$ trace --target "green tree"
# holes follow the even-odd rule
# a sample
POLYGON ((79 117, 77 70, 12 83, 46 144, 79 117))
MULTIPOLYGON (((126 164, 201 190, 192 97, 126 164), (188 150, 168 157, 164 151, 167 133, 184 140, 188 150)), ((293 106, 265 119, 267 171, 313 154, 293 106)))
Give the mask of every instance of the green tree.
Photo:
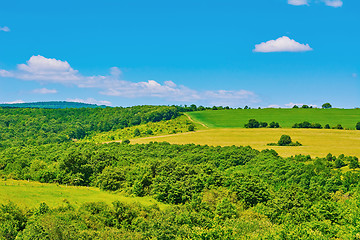
POLYGON ((258 128, 260 127, 260 123, 256 120, 254 119, 250 119, 248 123, 246 125, 245 123, 245 128, 258 128))
POLYGON ((141 134, 139 129, 137 127, 134 131, 134 133, 133 133, 135 137, 140 136, 140 134, 141 134))
POLYGON ((279 141, 278 140, 278 145, 281 146, 286 146, 292 143, 291 137, 288 135, 282 135, 279 141))
POLYGON ((359 121, 356 125, 356 130, 360 130, 360 123, 359 121))
POLYGON ((332 105, 329 103, 324 103, 322 106, 323 109, 328 109, 332 108, 332 105))

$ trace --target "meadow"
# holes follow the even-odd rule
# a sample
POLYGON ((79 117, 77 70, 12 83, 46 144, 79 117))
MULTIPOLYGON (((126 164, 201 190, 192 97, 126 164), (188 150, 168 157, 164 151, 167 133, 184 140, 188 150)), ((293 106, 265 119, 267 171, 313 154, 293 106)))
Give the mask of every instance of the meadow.
POLYGON ((283 109, 267 108, 265 109, 243 109, 221 110, 189 112, 188 115, 195 121, 204 123, 208 128, 243 128, 249 119, 255 119, 260 122, 265 122, 269 123, 273 121, 279 123, 282 128, 291 128, 296 123, 307 121, 311 123, 319 123, 323 126, 328 123, 332 128, 338 124, 340 124, 347 129, 355 129, 356 123, 360 121, 360 109, 317 109, 313 108, 303 109, 302 108, 296 109, 283 109))
POLYGON ((32 181, 7 179, 8 180, 0 180, 0 204, 5 204, 10 201, 24 208, 31 208, 38 207, 40 202, 44 202, 51 207, 57 207, 62 205, 66 202, 68 202, 75 206, 79 206, 89 201, 89 199, 94 202, 103 202, 110 204, 115 201, 120 201, 124 203, 138 203, 144 206, 158 205, 160 209, 165 209, 166 205, 157 201, 150 197, 131 197, 121 193, 117 193, 102 191, 98 188, 93 187, 73 186, 62 185, 46 183, 41 183, 32 181))
POLYGON ((139 143, 147 143, 152 141, 156 141, 160 142, 165 141, 174 144, 186 144, 191 143, 203 145, 220 146, 250 146, 258 150, 269 149, 273 149, 278 152, 280 156, 287 157, 299 154, 308 155, 312 157, 325 157, 329 152, 337 156, 342 154, 360 157, 360 131, 352 130, 318 129, 288 129, 284 128, 274 129, 264 128, 256 129, 234 128, 218 128, 214 129, 202 130, 195 132, 171 135, 134 139, 129 140, 134 144, 139 143), (268 143, 276 143, 283 134, 290 135, 293 141, 299 141, 303 146, 294 147, 292 146, 267 146, 268 143))

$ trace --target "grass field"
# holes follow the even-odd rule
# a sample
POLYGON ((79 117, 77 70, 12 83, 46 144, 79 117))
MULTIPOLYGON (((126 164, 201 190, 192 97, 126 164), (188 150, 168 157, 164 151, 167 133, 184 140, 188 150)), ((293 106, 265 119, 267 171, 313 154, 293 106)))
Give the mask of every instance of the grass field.
POLYGON ((44 202, 51 207, 55 207, 64 204, 65 199, 73 205, 78 206, 86 202, 97 202, 101 201, 110 204, 115 201, 118 201, 126 203, 139 203, 145 206, 156 204, 162 209, 166 208, 166 205, 158 202, 150 197, 129 197, 119 193, 111 193, 99 190, 98 188, 88 187, 79 187, 49 184, 8 179, 10 180, 0 180, 0 203, 6 203, 10 201, 25 208, 38 207, 41 202, 44 202))
POLYGON ((341 124, 344 128, 355 129, 356 123, 360 121, 360 109, 245 109, 240 109, 238 110, 224 110, 189 112, 188 114, 194 121, 201 122, 210 128, 234 128, 239 127, 243 128, 245 123, 247 123, 249 119, 253 118, 259 121, 270 122, 274 121, 279 123, 282 128, 291 128, 293 124, 305 121, 308 121, 312 123, 319 123, 323 126, 328 123, 332 127, 341 124))
POLYGON ((156 141, 160 142, 164 141, 175 144, 186 144, 191 143, 204 145, 223 146, 229 146, 233 145, 240 146, 250 146, 258 150, 267 149, 267 148, 276 150, 280 155, 286 157, 298 154, 309 154, 313 157, 323 157, 330 153, 337 155, 343 154, 360 157, 360 131, 352 130, 317 129, 270 129, 266 128, 260 129, 228 128, 220 129, 216 128, 189 133, 137 139, 132 139, 130 143, 147 143, 151 141, 156 141), (266 144, 277 142, 283 134, 290 135, 293 141, 299 141, 304 146, 296 147, 267 146, 266 144))

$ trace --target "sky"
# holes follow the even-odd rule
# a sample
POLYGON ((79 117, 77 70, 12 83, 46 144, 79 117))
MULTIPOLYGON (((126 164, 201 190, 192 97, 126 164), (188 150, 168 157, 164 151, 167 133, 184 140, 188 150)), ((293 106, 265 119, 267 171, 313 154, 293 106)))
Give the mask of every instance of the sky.
POLYGON ((180 0, 147 1, 143 0, 76 0, 47 1, 37 0, 2 0, 0 10, 0 103, 50 101, 75 101, 113 106, 154 105, 190 105, 244 107, 290 107, 305 104, 319 107, 329 101, 334 107, 345 108, 360 107, 360 0, 352 0, 180 0))

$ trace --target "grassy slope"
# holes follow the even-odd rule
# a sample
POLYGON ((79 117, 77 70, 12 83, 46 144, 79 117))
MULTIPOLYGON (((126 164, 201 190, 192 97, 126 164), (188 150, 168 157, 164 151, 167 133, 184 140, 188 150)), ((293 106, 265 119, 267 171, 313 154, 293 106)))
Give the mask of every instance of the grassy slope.
POLYGON ((360 109, 246 109, 248 110, 241 109, 237 110, 229 110, 207 111, 193 112, 187 113, 196 121, 201 122, 211 128, 231 128, 244 127, 244 124, 248 122, 248 120, 253 118, 259 121, 264 121, 269 123, 273 121, 278 122, 282 128, 291 128, 295 122, 296 123, 306 121, 313 123, 319 123, 323 125, 328 124, 332 127, 341 124, 344 128, 353 129, 355 128, 356 123, 360 121, 360 109))
POLYGON ((88 137, 80 141, 87 141, 100 143, 105 142, 119 141, 125 139, 129 139, 134 138, 134 130, 138 128, 140 132, 140 136, 135 137, 140 138, 156 136, 173 134, 189 132, 189 125, 194 125, 196 130, 204 129, 205 127, 200 124, 192 122, 185 114, 181 116, 167 121, 154 122, 150 122, 145 124, 125 128, 107 132, 99 133, 95 135, 88 137), (147 130, 152 130, 153 134, 147 134, 147 130))
POLYGON ((345 154, 360 157, 360 131, 352 130, 317 129, 267 129, 269 128, 259 129, 227 128, 221 129, 212 129, 199 131, 191 133, 187 133, 149 138, 137 139, 132 139, 130 143, 147 143, 151 141, 165 141, 176 144, 185 144, 189 143, 225 146, 238 145, 246 146, 248 145, 258 150, 267 149, 275 149, 280 155, 285 157, 298 154, 309 154, 313 157, 325 157, 329 152, 335 155, 345 154), (304 146, 296 147, 290 147, 268 146, 265 144, 279 141, 282 134, 290 135, 293 141, 299 141, 304 146))
POLYGON ((46 202, 49 206, 54 207, 62 205, 65 199, 74 205, 80 205, 86 202, 97 202, 101 201, 110 204, 115 201, 120 201, 126 203, 131 203, 135 202, 145 206, 156 204, 162 209, 166 208, 166 205, 158 202, 150 197, 129 197, 119 193, 111 193, 99 190, 98 188, 88 187, 79 187, 40 183, 36 182, 30 182, 19 180, 0 180, 0 203, 6 203, 9 201, 13 202, 20 206, 29 208, 38 207, 41 202, 46 202))

